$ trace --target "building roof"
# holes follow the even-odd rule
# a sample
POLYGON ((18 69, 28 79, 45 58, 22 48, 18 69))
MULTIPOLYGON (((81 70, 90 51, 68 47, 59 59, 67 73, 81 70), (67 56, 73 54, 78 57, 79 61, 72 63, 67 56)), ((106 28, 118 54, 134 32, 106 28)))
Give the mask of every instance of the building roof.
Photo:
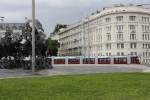
POLYGON ((122 6, 117 6, 106 8, 105 8, 101 11, 100 12, 95 14, 88 17, 89 20, 92 19, 96 18, 100 16, 103 16, 111 14, 122 13, 140 13, 149 14, 150 16, 150 9, 146 8, 142 6, 135 6, 131 5, 127 6, 121 5, 122 6))
POLYGON ((79 26, 80 25, 84 22, 88 22, 89 21, 97 18, 101 16, 105 16, 110 14, 125 13, 139 13, 146 14, 150 15, 150 9, 148 8, 143 7, 145 6, 139 5, 135 5, 137 6, 131 5, 116 5, 112 7, 107 7, 102 9, 104 10, 100 11, 95 12, 97 13, 92 13, 92 15, 88 16, 79 22, 78 22, 74 24, 69 25, 69 26, 60 32, 58 33, 60 34, 67 31, 79 26))

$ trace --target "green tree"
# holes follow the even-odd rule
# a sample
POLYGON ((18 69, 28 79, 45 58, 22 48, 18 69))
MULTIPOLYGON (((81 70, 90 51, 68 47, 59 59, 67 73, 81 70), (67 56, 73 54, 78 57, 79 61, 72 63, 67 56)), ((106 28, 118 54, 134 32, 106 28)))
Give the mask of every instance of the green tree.
POLYGON ((56 40, 52 40, 51 38, 48 38, 46 42, 47 46, 48 46, 47 49, 47 55, 52 56, 57 56, 58 52, 58 48, 60 47, 60 43, 56 40))
MULTIPOLYGON (((45 36, 44 31, 40 22, 38 20, 36 21, 35 34, 35 46, 36 56, 41 56, 39 57, 44 56, 46 56, 46 53, 45 53, 47 49, 45 44, 46 38, 45 40, 46 34, 45 36)), ((31 21, 28 21, 23 29, 23 37, 26 41, 23 45, 23 54, 24 56, 28 56, 32 54, 32 29, 31 24, 30 26, 31 21)))

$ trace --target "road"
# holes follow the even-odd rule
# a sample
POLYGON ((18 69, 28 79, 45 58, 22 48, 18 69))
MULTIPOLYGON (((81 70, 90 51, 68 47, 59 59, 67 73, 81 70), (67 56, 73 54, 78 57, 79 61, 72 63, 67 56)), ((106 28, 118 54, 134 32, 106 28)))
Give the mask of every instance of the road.
POLYGON ((19 69, 14 69, 10 70, 6 69, 0 69, 0 79, 7 78, 21 77, 25 77, 32 76, 32 75, 31 71, 27 70, 19 69))
MULTIPOLYGON (((143 65, 83 65, 85 66, 81 65, 65 65, 67 66, 61 65, 57 65, 59 66, 54 66, 54 68, 52 69, 44 70, 37 72, 38 76, 45 76, 62 75, 71 75, 82 74, 103 73, 111 73, 120 72, 118 73, 125 72, 150 72, 150 67, 147 67, 143 65)), ((31 77, 33 76, 31 72, 31 71, 24 70, 20 69, 6 70, 8 69, 0 69, 0 79, 6 78, 23 77, 31 77)))
POLYGON ((125 72, 150 72, 150 67, 147 67, 143 65, 83 65, 85 66, 77 65, 72 65, 74 66, 66 65, 67 66, 61 65, 57 65, 59 66, 54 66, 54 69, 50 70, 44 70, 38 73, 41 73, 39 74, 55 75, 63 75, 82 74, 98 73, 111 73, 120 72, 118 73, 125 72))

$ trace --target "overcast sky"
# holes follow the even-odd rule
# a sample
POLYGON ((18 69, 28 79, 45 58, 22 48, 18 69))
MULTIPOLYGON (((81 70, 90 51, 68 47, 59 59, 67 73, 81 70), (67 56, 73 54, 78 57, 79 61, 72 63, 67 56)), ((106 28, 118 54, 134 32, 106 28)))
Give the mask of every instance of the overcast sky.
MULTIPOLYGON (((54 28, 57 23, 70 24, 78 21, 82 19, 81 18, 86 16, 93 12, 94 12, 98 9, 102 9, 104 7, 110 6, 114 4, 121 4, 119 3, 126 4, 130 4, 128 3, 137 4, 150 4, 150 0, 36 0, 36 16, 40 21, 42 23, 46 33, 48 34, 52 32, 54 28)), ((0 0, 0 16, 4 16, 5 17, 5 21, 12 22, 23 22, 25 21, 25 17, 31 18, 31 1, 33 0, 0 0)))

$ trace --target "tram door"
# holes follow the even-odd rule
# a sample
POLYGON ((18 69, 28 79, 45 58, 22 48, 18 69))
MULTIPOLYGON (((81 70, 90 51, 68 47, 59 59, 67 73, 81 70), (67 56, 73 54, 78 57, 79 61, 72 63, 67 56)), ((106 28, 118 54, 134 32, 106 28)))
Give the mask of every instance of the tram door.
POLYGON ((140 62, 138 58, 139 57, 131 57, 131 64, 140 64, 140 62))

